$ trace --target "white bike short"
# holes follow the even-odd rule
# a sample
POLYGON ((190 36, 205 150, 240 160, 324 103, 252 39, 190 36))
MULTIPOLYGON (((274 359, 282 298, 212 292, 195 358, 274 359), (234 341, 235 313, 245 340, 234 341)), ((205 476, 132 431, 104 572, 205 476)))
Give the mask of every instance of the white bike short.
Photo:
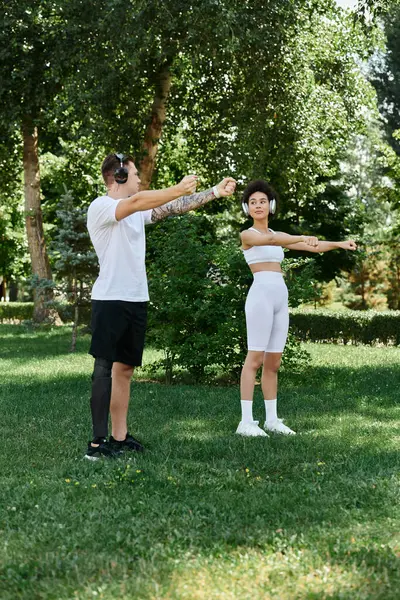
POLYGON ((254 280, 247 297, 245 306, 247 333, 248 350, 254 351, 275 352, 281 353, 284 349, 287 337, 289 324, 288 299, 288 291, 282 273, 270 271, 262 271, 254 274, 254 280))

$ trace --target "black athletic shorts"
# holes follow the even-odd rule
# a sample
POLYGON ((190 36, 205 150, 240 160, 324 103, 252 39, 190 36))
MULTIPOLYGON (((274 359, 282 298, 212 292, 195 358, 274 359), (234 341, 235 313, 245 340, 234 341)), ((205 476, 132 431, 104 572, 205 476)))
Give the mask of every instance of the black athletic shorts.
POLYGON ((141 366, 147 318, 147 302, 131 302, 115 300, 92 300, 92 315, 91 319, 92 339, 89 353, 94 357, 107 359, 113 362, 119 362, 132 366, 141 366))

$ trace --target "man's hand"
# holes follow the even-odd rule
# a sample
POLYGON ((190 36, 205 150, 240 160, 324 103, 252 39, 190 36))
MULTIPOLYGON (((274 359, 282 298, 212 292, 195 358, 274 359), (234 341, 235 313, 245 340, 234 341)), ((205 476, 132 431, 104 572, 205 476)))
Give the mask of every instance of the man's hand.
POLYGON ((226 197, 231 195, 234 193, 236 186, 236 182, 233 178, 229 177, 227 177, 222 180, 216 187, 219 193, 220 198, 221 197, 226 197))
POLYGON ((319 242, 318 238, 313 236, 302 236, 303 238, 303 242, 310 246, 315 247, 317 247, 319 242))
POLYGON ((177 187, 179 191, 179 195, 190 195, 195 193, 198 177, 195 175, 188 175, 190 176, 185 176, 176 187, 177 187))
POLYGON ((356 243, 352 240, 346 240, 348 241, 339 242, 339 248, 347 250, 353 250, 353 251, 357 249, 357 247, 356 243))

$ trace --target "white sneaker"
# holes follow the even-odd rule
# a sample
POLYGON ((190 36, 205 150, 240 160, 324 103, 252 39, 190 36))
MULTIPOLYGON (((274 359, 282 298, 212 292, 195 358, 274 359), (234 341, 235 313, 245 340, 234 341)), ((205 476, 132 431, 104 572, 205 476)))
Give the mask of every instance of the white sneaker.
POLYGON ((240 421, 236 433, 243 436, 256 437, 258 436, 263 437, 269 437, 267 433, 262 429, 258 425, 259 421, 254 421, 246 422, 240 421))
POLYGON ((278 433, 286 435, 296 435, 296 432, 291 429, 283 423, 283 419, 277 419, 277 420, 271 423, 267 423, 267 421, 265 421, 264 425, 264 429, 271 432, 278 433))

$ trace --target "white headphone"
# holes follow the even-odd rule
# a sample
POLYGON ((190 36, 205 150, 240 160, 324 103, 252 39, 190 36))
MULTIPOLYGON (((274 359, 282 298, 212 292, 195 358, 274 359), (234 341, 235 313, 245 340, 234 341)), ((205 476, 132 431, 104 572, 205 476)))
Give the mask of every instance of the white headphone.
MULTIPOLYGON (((276 200, 275 198, 269 199, 268 197, 269 201, 269 214, 275 214, 276 210, 276 200)), ((249 216, 249 212, 248 203, 242 202, 242 207, 243 211, 246 216, 249 216)))

